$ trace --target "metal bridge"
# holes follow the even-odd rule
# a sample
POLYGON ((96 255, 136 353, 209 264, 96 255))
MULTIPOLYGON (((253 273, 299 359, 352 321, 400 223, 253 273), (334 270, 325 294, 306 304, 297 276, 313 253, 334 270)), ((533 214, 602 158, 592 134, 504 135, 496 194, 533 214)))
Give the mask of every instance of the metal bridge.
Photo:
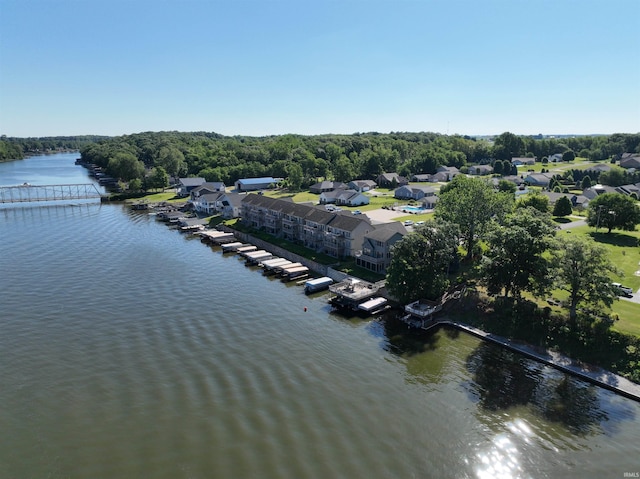
POLYGON ((0 203, 22 203, 52 201, 63 201, 100 198, 104 195, 100 192, 95 184, 91 183, 89 184, 72 184, 50 185, 34 185, 26 184, 15 186, 0 186, 0 203))

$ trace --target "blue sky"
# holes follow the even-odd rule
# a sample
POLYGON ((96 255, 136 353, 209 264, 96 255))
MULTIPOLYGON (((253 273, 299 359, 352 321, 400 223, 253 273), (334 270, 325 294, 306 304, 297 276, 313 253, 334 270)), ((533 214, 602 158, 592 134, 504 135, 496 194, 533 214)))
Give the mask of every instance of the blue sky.
POLYGON ((251 135, 418 131, 480 135, 509 131, 518 134, 640 133, 640 0, 182 0, 0 0, 0 134, 20 137, 92 134, 119 135, 151 130, 212 131, 227 135, 251 135))

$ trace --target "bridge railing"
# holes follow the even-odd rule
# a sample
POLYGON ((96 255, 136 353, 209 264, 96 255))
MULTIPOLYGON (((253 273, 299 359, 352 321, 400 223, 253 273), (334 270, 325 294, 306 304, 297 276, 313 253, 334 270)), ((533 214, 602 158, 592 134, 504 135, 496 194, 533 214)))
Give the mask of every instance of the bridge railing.
POLYGON ((15 203, 74 200, 99 198, 103 196, 94 183, 88 184, 71 184, 49 185, 34 185, 26 184, 14 186, 0 186, 0 203, 15 203))

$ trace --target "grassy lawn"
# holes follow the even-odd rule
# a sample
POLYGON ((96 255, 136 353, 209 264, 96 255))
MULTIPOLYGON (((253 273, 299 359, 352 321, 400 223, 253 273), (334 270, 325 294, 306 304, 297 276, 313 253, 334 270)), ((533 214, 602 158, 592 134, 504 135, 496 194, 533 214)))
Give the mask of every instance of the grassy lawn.
POLYGON ((430 213, 418 214, 411 214, 406 216, 402 216, 394 219, 394 221, 401 221, 410 220, 414 222, 415 223, 418 221, 427 221, 434 218, 434 214, 435 213, 431 212, 430 213))
POLYGON ((127 203, 137 203, 144 202, 149 203, 172 202, 184 202, 186 199, 183 197, 177 197, 175 192, 163 192, 159 193, 151 193, 141 197, 137 198, 131 198, 126 200, 127 203))
POLYGON ((619 300, 614 303, 612 310, 614 313, 618 314, 619 320, 614 323, 613 329, 623 333, 631 334, 640 337, 640 304, 623 300, 619 300))
POLYGON ((608 250, 610 259, 615 266, 624 273, 623 276, 614 275, 613 280, 624 284, 636 290, 640 287, 640 276, 636 276, 636 272, 640 270, 640 249, 638 246, 640 243, 640 231, 624 231, 614 230, 610 233, 607 233, 601 229, 596 233, 594 228, 586 226, 580 226, 575 228, 558 232, 559 235, 583 235, 594 240, 608 250))
POLYGON ((291 198, 296 203, 312 202, 318 205, 319 201, 319 195, 307 191, 299 192, 292 192, 286 189, 276 189, 272 190, 264 190, 263 193, 266 196, 279 199, 286 198, 291 198))
MULTIPOLYGON (((635 274, 640 268, 640 231, 621 231, 615 230, 610 233, 600 230, 597 234, 594 228, 586 226, 581 226, 558 232, 559 235, 582 235, 592 239, 607 249, 611 261, 619 270, 623 272, 623 276, 613 275, 612 280, 633 288, 636 292, 640 287, 640 277, 635 274)), ((621 332, 640 336, 640 304, 622 300, 613 303, 612 311, 619 315, 619 320, 614 325, 613 329, 621 332)), ((567 292, 555 291, 553 296, 562 300, 567 298, 567 292)))

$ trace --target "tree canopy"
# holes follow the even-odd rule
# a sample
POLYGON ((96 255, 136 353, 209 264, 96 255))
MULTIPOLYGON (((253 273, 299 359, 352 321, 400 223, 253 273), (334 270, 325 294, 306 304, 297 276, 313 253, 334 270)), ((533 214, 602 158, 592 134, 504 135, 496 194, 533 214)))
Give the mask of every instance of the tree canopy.
POLYGON ((551 264, 548 258, 542 254, 551 247, 555 233, 555 228, 548 214, 542 213, 534 208, 528 207, 519 209, 514 213, 508 215, 500 225, 495 224, 487 235, 488 248, 483 261, 484 281, 490 294, 497 294, 503 290, 506 298, 511 292, 517 300, 523 291, 528 291, 540 296, 551 288, 551 264))
POLYGON ((457 240, 459 231, 456 225, 440 220, 432 220, 417 228, 414 232, 407 235, 394 245, 391 263, 387 270, 387 288, 400 302, 407 303, 420 299, 428 299, 432 300, 440 297, 449 286, 448 272, 451 264, 457 260, 457 240))
POLYGON ((635 200, 628 196, 618 193, 603 193, 595 198, 589 203, 589 207, 587 213, 587 224, 597 228, 602 227, 607 229, 609 233, 614 229, 620 229, 628 231, 633 231, 636 225, 640 223, 640 210, 635 200))
POLYGON ((611 306, 617 297, 617 293, 611 284, 610 273, 619 273, 609 259, 607 250, 593 241, 579 236, 567 236, 560 240, 560 247, 555 251, 553 260, 557 267, 556 286, 568 292, 569 298, 570 322, 575 323, 578 305, 584 304, 595 308, 600 305, 611 306))
POLYGON ((553 216, 563 217, 572 214, 572 206, 571 202, 567 196, 561 196, 556 202, 554 206, 553 212, 553 216))
POLYGON ((513 197, 511 193, 497 192, 491 184, 482 179, 469 177, 462 175, 458 175, 440 190, 440 199, 436 207, 435 216, 454 223, 458 225, 467 251, 467 260, 474 255, 474 247, 485 232, 488 224, 495 217, 500 218, 513 208, 513 197))

